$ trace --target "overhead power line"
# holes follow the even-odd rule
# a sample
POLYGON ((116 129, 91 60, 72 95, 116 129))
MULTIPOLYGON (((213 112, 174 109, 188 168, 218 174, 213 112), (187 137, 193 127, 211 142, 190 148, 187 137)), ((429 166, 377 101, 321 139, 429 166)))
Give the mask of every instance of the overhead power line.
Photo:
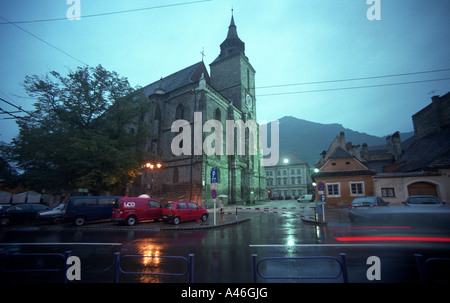
POLYGON ((6 21, 10 24, 25 32, 30 35, 44 43, 57 50, 62 53, 79 62, 83 64, 84 65, 88 65, 88 64, 75 57, 59 48, 52 44, 46 41, 32 33, 19 26, 16 24, 1 16, 0 17, 0 18, 6 21))
POLYGON ((345 82, 350 81, 369 80, 385 78, 407 76, 423 74, 441 72, 446 71, 450 71, 450 68, 447 68, 443 69, 425 71, 415 72, 395 74, 375 76, 362 77, 358 78, 339 79, 335 80, 329 80, 321 81, 307 82, 288 84, 271 85, 265 86, 261 86, 255 88, 262 89, 268 88, 285 87, 293 86, 310 85, 319 84, 332 83, 345 82))
MULTIPOLYGON (((198 0, 200 1, 195 1, 178 3, 165 5, 156 6, 141 8, 125 10, 118 11, 112 12, 102 13, 87 15, 82 15, 82 18, 90 18, 95 17, 112 15, 128 13, 150 10, 163 8, 179 6, 188 5, 199 3, 213 1, 211 0, 198 0)), ((17 24, 36 23, 45 22, 62 21, 67 20, 66 16, 65 18, 58 18, 44 19, 36 20, 14 21, 9 21, 6 23, 0 23, 1 24, 17 24)))
MULTIPOLYGON (((32 114, 32 113, 25 110, 20 106, 18 106, 0 97, 0 101, 2 101, 13 107, 17 109, 21 112, 25 113, 31 116, 32 114)), ((7 113, 6 111, 2 110, 3 112, 7 113)), ((10 113, 12 113, 11 111, 10 113)))
POLYGON ((331 91, 348 90, 356 89, 371 88, 382 87, 402 85, 422 83, 439 81, 450 80, 450 78, 441 78, 439 79, 421 80, 395 83, 379 84, 361 86, 357 86, 338 88, 318 89, 314 90, 310 90, 290 92, 284 92, 264 94, 258 94, 257 97, 284 95, 299 94, 306 93, 327 92, 331 91))

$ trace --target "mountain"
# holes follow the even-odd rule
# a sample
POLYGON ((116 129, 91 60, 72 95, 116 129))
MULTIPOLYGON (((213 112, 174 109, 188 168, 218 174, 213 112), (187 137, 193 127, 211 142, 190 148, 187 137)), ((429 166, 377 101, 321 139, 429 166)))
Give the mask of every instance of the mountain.
MULTIPOLYGON (((334 139, 341 131, 345 133, 346 142, 352 142, 353 145, 360 145, 364 143, 368 144, 369 149, 376 146, 378 148, 383 147, 386 143, 386 138, 375 136, 345 128, 340 124, 323 124, 308 121, 289 116, 279 119, 279 126, 280 154, 290 152, 297 154, 303 160, 311 166, 320 159, 322 151, 327 150, 334 139)), ((403 141, 408 138, 414 133, 405 133, 400 135, 403 141)))

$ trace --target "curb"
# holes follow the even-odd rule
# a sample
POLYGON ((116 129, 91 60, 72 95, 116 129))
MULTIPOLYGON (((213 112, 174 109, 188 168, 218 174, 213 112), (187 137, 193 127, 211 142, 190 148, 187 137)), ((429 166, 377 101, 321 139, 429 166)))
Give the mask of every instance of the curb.
POLYGON ((164 227, 160 228, 161 231, 174 230, 176 231, 181 230, 195 230, 210 229, 223 227, 238 224, 249 220, 252 218, 246 218, 241 220, 230 222, 217 224, 215 225, 204 224, 197 226, 192 226, 184 227, 179 225, 172 227, 164 227))

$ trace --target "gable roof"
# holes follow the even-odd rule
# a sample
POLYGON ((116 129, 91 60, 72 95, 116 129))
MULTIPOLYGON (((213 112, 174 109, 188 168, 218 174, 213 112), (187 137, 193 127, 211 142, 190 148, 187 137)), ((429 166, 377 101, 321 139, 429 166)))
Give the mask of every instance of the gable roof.
POLYGON ((416 139, 404 153, 397 162, 403 164, 393 171, 397 172, 403 172, 423 170, 439 168, 450 167, 450 127, 446 127, 439 132, 435 133, 416 139))
POLYGON ((277 166, 297 165, 301 164, 307 165, 309 165, 295 154, 295 153, 290 152, 288 153, 284 153, 279 155, 279 160, 277 164, 277 166), (286 159, 288 159, 288 163, 284 163, 285 158, 286 159))
POLYGON ((337 147, 334 151, 328 158, 329 159, 349 158, 353 158, 353 156, 349 153, 348 152, 343 150, 341 147, 337 147))
POLYGON ((154 82, 144 87, 144 91, 146 96, 153 95, 157 89, 162 89, 167 93, 184 86, 190 84, 198 82, 202 74, 203 74, 208 84, 209 82, 209 75, 203 61, 202 61, 181 70, 154 82))

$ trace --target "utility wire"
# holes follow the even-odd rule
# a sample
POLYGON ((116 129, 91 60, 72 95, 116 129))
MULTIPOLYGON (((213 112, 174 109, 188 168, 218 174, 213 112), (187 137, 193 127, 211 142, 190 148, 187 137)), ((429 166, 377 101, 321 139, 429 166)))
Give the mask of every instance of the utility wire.
MULTIPOLYGON (((262 86, 258 86, 254 88, 248 88, 251 89, 259 89, 272 88, 285 87, 306 85, 310 85, 330 83, 336 83, 343 82, 364 80, 385 78, 394 77, 407 76, 423 74, 441 72, 446 71, 450 71, 450 68, 444 68, 446 69, 441 69, 424 71, 404 73, 384 75, 374 76, 370 76, 355 78, 328 80, 309 82, 305 82, 289 84, 283 84, 262 86)), ((237 87, 243 84, 240 83, 237 83, 237 84, 224 88, 218 91, 220 92, 237 87)), ((436 81, 441 81, 438 79, 436 80, 424 80, 425 82, 436 81)), ((260 96, 271 95, 269 94, 258 95, 260 96)), ((391 85, 397 85, 396 83, 391 85)), ((386 86, 384 85, 378 85, 381 86, 386 86)), ((337 89, 331 89, 334 90, 339 90, 337 89)), ((308 92, 313 92, 311 91, 305 91, 308 92)), ((278 94, 283 94, 282 92, 278 94)))
MULTIPOLYGON (((87 15, 83 15, 82 18, 87 18, 103 16, 119 14, 135 12, 147 10, 157 9, 171 7, 186 5, 212 1, 213 0, 201 0, 199 1, 195 1, 179 3, 149 7, 143 8, 134 9, 117 11, 113 12, 106 13, 102 13, 87 15)), ((12 21, 14 22, 9 21, 6 23, 0 23, 1 24, 15 24, 34 23, 45 22, 60 21, 67 20, 67 18, 53 18, 51 19, 32 20, 20 21, 12 21)))
POLYGON ((1 16, 0 17, 0 18, 6 21, 10 24, 25 32, 30 35, 44 43, 57 50, 62 53, 79 62, 83 64, 84 65, 88 65, 88 64, 73 56, 59 48, 48 42, 39 37, 32 33, 17 25, 5 18, 1 16))
POLYGON ((450 71, 450 68, 444 68, 446 69, 441 69, 435 70, 425 71, 406 73, 386 75, 374 76, 363 77, 357 78, 353 78, 333 80, 318 81, 312 82, 308 82, 289 84, 272 85, 256 87, 256 88, 261 89, 269 88, 284 87, 294 86, 309 85, 317 84, 334 83, 351 81, 366 80, 385 78, 392 77, 397 77, 415 75, 431 73, 447 71, 450 71))
MULTIPOLYGON (((25 110, 20 106, 15 105, 12 103, 0 97, 0 101, 2 101, 15 108, 22 112, 23 112, 31 116, 32 114, 32 113, 25 110)), ((2 111, 4 111, 3 109, 2 111)))
POLYGON ((415 81, 403 82, 395 83, 379 84, 375 85, 357 86, 349 87, 324 89, 310 90, 291 92, 274 93, 264 94, 257 95, 257 97, 271 96, 282 95, 298 94, 307 93, 326 92, 331 91, 347 90, 358 89, 368 88, 383 87, 400 85, 413 84, 431 82, 439 81, 450 80, 450 78, 443 78, 439 79, 421 80, 415 81))

